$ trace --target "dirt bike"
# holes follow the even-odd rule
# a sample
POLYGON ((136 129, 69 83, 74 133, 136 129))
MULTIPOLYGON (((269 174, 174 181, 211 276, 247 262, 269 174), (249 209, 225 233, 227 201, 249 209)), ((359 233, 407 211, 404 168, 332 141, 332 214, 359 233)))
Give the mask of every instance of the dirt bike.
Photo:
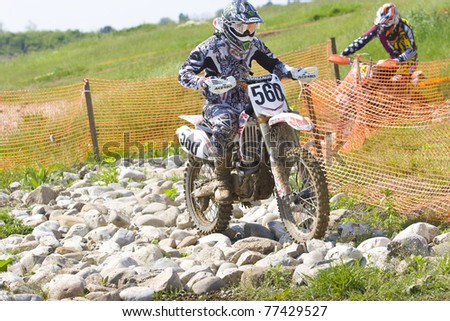
MULTIPOLYGON (((210 140, 212 129, 206 120, 200 115, 191 116, 181 115, 181 118, 191 123, 194 127, 182 126, 176 131, 181 147, 190 155, 185 170, 185 189, 187 208, 193 222, 202 234, 222 232, 227 228, 232 217, 233 203, 241 203, 246 206, 251 206, 251 202, 268 199, 275 193, 281 220, 292 239, 298 242, 303 242, 310 239, 323 237, 327 227, 330 213, 327 181, 320 164, 308 151, 300 146, 297 131, 312 131, 313 125, 309 118, 303 117, 289 108, 281 81, 275 74, 263 75, 265 76, 248 77, 237 82, 231 77, 224 79, 215 79, 208 89, 215 93, 224 93, 238 84, 246 87, 251 104, 239 116, 239 128, 234 141, 232 157, 233 168, 231 174, 233 200, 229 202, 217 202, 214 197, 215 184, 213 150, 210 140)), ((317 78, 317 67, 309 67, 307 75, 298 79, 300 86, 317 78)))
POLYGON ((418 82, 424 78, 422 71, 416 70, 409 76, 408 65, 401 66, 398 62, 392 59, 384 59, 374 63, 370 54, 364 53, 354 55, 353 59, 336 54, 331 55, 328 60, 332 63, 340 65, 351 65, 350 71, 336 89, 336 101, 338 105, 340 119, 337 124, 336 137, 337 142, 346 142, 339 151, 345 152, 360 146, 364 143, 365 137, 372 129, 383 123, 387 123, 399 117, 403 113, 408 114, 413 106, 426 106, 427 100, 415 88, 418 82), (368 57, 368 61, 363 61, 361 57, 368 57))

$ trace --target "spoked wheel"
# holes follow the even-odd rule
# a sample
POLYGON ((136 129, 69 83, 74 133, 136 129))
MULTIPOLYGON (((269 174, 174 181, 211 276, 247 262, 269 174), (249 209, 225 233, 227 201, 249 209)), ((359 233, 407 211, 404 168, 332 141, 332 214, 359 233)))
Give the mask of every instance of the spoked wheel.
POLYGON ((292 193, 284 198, 279 197, 277 198, 281 219, 289 235, 296 241, 301 243, 314 238, 322 238, 325 234, 328 224, 330 210, 328 196, 328 188, 325 176, 317 160, 306 150, 300 147, 288 149, 286 155, 286 161, 289 183, 292 193))
POLYGON ((212 183, 214 179, 214 168, 213 164, 194 159, 190 159, 187 165, 185 173, 185 188, 187 208, 194 225, 198 228, 201 234, 205 235, 223 231, 227 228, 231 217, 232 209, 232 204, 219 204, 214 201, 214 193, 212 189, 212 183))

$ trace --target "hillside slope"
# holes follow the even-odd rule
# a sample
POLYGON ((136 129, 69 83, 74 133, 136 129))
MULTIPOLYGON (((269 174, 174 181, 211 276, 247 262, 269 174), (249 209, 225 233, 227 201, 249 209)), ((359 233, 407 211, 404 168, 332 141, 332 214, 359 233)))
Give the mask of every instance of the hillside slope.
MULTIPOLYGON (((51 51, 45 51, 28 54, 8 60, 0 60, 0 90, 9 90, 70 84, 80 82, 85 78, 119 79, 144 78, 160 75, 169 75, 176 74, 179 67, 191 49, 214 32, 210 20, 202 23, 194 23, 182 25, 144 25, 134 28, 87 38, 70 43, 51 51)), ((279 54, 325 42, 331 37, 335 37, 339 51, 370 27, 377 8, 384 2, 380 1, 333 0, 317 0, 313 3, 263 7, 259 10, 265 21, 259 31, 260 36, 275 53, 279 54)), ((398 0, 396 2, 403 16, 410 20, 414 28, 419 46, 421 62, 448 57, 450 50, 449 36, 450 32, 449 14, 450 0, 432 0, 425 3, 420 0, 398 0)), ((378 41, 374 41, 364 49, 373 54, 375 58, 382 58, 384 54, 378 41)))

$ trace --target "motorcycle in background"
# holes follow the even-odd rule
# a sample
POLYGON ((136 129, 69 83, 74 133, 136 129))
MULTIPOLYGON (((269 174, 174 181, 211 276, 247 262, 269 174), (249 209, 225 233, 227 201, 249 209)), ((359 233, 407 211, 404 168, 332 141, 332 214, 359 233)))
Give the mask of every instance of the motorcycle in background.
POLYGON ((386 59, 373 63, 371 55, 366 53, 353 55, 353 59, 336 54, 330 56, 328 61, 338 65, 351 65, 351 69, 342 82, 337 85, 335 99, 338 106, 339 120, 336 126, 336 142, 345 142, 339 151, 346 152, 361 146, 364 142, 367 134, 379 125, 386 124, 397 119, 402 115, 409 115, 414 105, 423 109, 428 107, 426 98, 418 92, 416 86, 424 77, 422 71, 417 70, 410 75, 408 69, 408 64, 402 65, 392 59, 386 59))

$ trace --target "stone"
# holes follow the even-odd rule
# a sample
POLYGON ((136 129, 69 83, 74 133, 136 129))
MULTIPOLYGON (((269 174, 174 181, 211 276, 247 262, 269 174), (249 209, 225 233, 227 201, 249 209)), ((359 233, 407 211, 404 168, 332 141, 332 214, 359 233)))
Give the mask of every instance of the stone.
POLYGON ((210 276, 212 277, 207 277, 195 283, 192 287, 192 291, 197 294, 201 294, 206 293, 213 292, 225 287, 226 287, 226 283, 220 278, 216 276, 210 276))
POLYGON ((48 285, 48 296, 49 300, 60 300, 68 298, 73 298, 83 296, 86 285, 85 280, 79 276, 75 275, 61 274, 55 276, 48 285))
POLYGON ((51 201, 55 200, 58 195, 54 190, 49 187, 45 186, 40 186, 25 196, 24 203, 29 206, 33 204, 49 204, 51 201))

